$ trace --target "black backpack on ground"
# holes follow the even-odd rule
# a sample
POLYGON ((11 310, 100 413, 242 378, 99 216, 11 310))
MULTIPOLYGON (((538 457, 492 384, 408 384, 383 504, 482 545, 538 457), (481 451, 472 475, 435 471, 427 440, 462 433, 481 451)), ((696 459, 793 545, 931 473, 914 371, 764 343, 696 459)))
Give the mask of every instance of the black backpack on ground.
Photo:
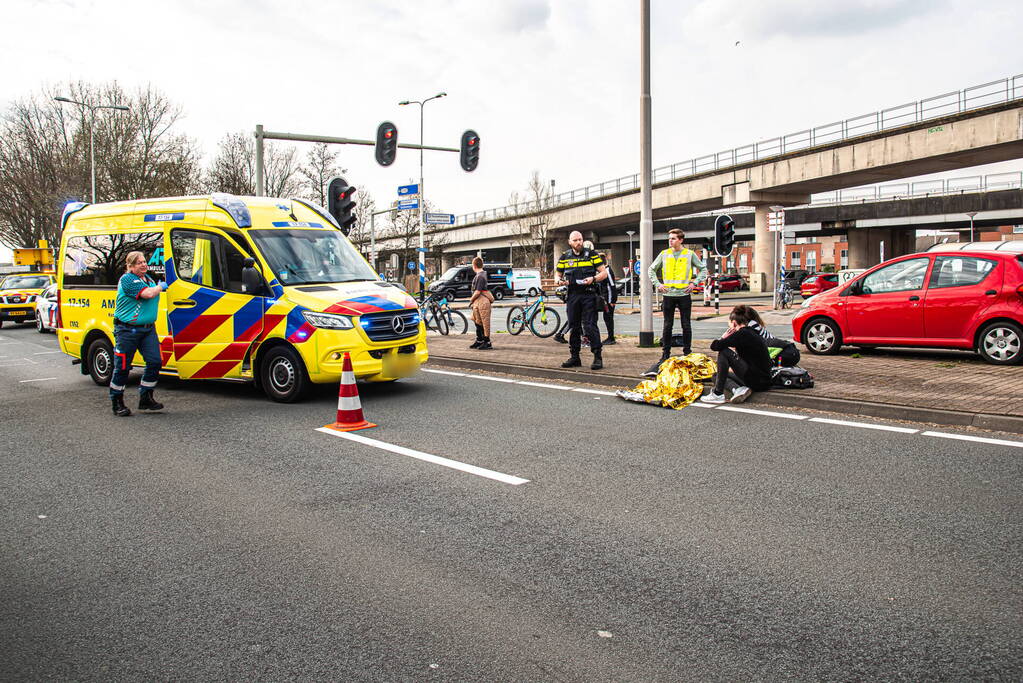
POLYGON ((773 388, 798 389, 807 389, 815 387, 812 375, 805 369, 798 367, 786 367, 776 367, 772 369, 772 376, 773 388))

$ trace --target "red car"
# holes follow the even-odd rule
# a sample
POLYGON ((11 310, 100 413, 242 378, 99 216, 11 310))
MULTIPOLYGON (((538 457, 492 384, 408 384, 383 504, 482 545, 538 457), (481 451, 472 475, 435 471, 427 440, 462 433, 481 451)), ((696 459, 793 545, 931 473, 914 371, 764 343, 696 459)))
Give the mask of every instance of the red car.
MULTIPOLYGON (((738 275, 721 275, 719 279, 720 292, 733 292, 748 289, 748 285, 742 277, 738 275)), ((704 283, 695 283, 692 292, 699 293, 703 292, 704 287, 704 283)))
POLYGON ((803 280, 800 286, 800 291, 803 298, 808 298, 827 290, 838 286, 839 280, 837 273, 816 273, 803 280))
POLYGON ((963 244, 953 243, 936 245, 926 252, 895 258, 868 270, 849 282, 824 292, 807 301, 792 322, 794 335, 814 354, 835 354, 843 344, 866 346, 901 346, 973 349, 992 364, 1015 365, 1023 361, 1023 241, 963 244))

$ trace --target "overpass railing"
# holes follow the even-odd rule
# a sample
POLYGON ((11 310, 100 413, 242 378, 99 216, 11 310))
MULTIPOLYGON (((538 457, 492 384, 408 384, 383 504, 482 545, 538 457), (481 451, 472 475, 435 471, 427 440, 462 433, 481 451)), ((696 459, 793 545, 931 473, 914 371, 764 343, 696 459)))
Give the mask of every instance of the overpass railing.
MULTIPOLYGON (((821 145, 858 137, 1023 98, 1023 74, 1014 76, 892 107, 871 113, 673 164, 652 170, 652 182, 657 183, 678 179, 749 162, 763 160, 821 145)), ((551 208, 639 189, 639 174, 632 174, 554 195, 544 208, 551 208)), ((523 203, 459 215, 456 219, 456 226, 516 216, 536 210, 536 203, 523 203)), ((853 192, 855 188, 839 192, 853 192)))

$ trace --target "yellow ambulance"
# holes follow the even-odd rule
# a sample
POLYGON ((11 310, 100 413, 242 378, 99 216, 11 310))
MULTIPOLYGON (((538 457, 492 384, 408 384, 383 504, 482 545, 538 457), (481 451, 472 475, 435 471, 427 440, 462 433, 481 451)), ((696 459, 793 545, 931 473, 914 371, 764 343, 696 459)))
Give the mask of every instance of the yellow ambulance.
POLYGON ((11 274, 0 278, 0 328, 4 321, 16 323, 23 323, 30 322, 35 319, 36 299, 46 287, 53 283, 54 277, 53 273, 40 272, 34 273, 11 274))
POLYGON ((413 374, 428 357, 425 330, 415 300, 400 287, 381 280, 324 209, 303 200, 237 196, 218 193, 209 196, 143 200, 98 204, 70 203, 64 209, 58 267, 58 336, 61 350, 75 359, 97 384, 108 385, 113 371, 113 319, 117 286, 128 252, 141 251, 149 262, 148 276, 167 283, 156 324, 164 371, 182 378, 252 380, 274 401, 299 401, 313 383, 336 383, 340 380, 344 353, 350 352, 356 378, 389 382, 413 374))

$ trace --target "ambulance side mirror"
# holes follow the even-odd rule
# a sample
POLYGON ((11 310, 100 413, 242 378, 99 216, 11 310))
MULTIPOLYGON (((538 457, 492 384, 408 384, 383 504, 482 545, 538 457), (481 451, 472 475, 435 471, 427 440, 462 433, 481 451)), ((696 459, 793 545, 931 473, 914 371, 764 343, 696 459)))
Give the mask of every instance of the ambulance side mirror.
POLYGON ((268 289, 265 285, 263 278, 259 272, 255 267, 255 260, 250 257, 244 260, 242 272, 242 282, 243 292, 255 296, 268 296, 268 289))

